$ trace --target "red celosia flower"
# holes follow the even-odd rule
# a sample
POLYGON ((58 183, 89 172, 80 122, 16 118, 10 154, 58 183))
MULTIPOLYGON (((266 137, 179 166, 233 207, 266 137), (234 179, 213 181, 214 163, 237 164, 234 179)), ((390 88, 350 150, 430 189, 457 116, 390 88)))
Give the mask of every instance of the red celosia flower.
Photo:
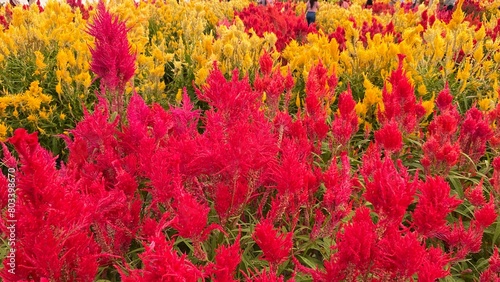
POLYGON ((176 215, 172 223, 172 225, 178 232, 180 236, 192 239, 195 241, 203 241, 207 238, 209 229, 207 230, 208 215, 210 208, 206 204, 198 202, 192 195, 180 192, 180 195, 176 196, 176 200, 174 204, 176 215))
POLYGON ((373 180, 373 176, 375 172, 378 168, 382 166, 381 155, 380 149, 377 144, 376 142, 371 142, 368 146, 367 150, 366 150, 364 155, 362 157, 362 166, 360 170, 361 173, 364 178, 368 179, 373 180))
POLYGON ((131 79, 135 71, 135 55, 131 54, 131 48, 127 39, 127 34, 128 30, 124 22, 120 21, 118 17, 113 15, 107 10, 103 1, 99 1, 97 8, 97 14, 93 23, 89 25, 88 33, 95 38, 95 47, 91 48, 92 60, 90 68, 101 80, 102 89, 111 91, 112 95, 112 101, 111 105, 113 110, 121 109, 123 101, 123 92, 125 88, 125 84, 131 79))
MULTIPOLYGON (((325 222, 326 218, 325 214, 323 213, 322 209, 318 208, 313 212, 315 213, 314 218, 314 224, 310 233, 310 237, 313 241, 317 239, 321 236, 322 237, 328 235, 324 232, 321 231, 325 230, 322 228, 325 222)), ((332 230, 328 230, 326 227, 328 234, 332 234, 332 230)))
POLYGON ((482 228, 486 228, 488 227, 495 222, 498 216, 496 212, 495 205, 493 198, 495 197, 491 197, 489 202, 483 206, 479 208, 474 211, 474 217, 477 222, 482 228))
POLYGON ((375 132, 375 138, 376 142, 390 154, 398 151, 402 149, 403 143, 402 134, 399 128, 397 122, 392 121, 382 126, 382 128, 375 132))
POLYGON ((185 281, 198 281, 203 280, 204 276, 200 269, 186 258, 186 255, 179 256, 177 252, 175 251, 173 242, 169 241, 166 241, 164 236, 158 236, 151 239, 149 244, 145 245, 145 251, 139 255, 143 265, 141 269, 128 270, 128 272, 118 269, 124 282, 139 282, 162 281, 170 282, 185 281))
POLYGON ((335 31, 329 34, 329 40, 331 40, 333 39, 338 43, 340 52, 341 51, 344 51, 346 48, 346 44, 347 40, 345 36, 345 29, 341 26, 339 24, 335 30, 335 31))
POLYGON ((470 203, 475 206, 481 206, 485 204, 486 200, 483 193, 483 180, 481 180, 480 183, 473 188, 470 187, 465 190, 465 196, 470 203))
MULTIPOLYGON (((481 111, 474 107, 467 111, 466 116, 461 126, 460 131, 459 141, 462 151, 470 157, 475 164, 484 154, 486 149, 486 144, 491 137, 492 136, 492 132, 486 120, 481 111)), ((466 158, 462 158, 464 163, 469 162, 466 158)))
POLYGON ((435 136, 431 136, 424 144, 422 148, 424 152, 424 156, 421 161, 422 164, 426 170, 427 173, 437 174, 441 173, 445 174, 458 162, 460 155, 460 148, 458 143, 451 144, 448 140, 443 144, 438 141, 435 136))
POLYGON ((206 113, 204 121, 204 133, 197 138, 194 146, 190 149, 189 172, 192 176, 201 174, 208 179, 205 191, 206 195, 215 201, 216 210, 223 223, 230 216, 239 214, 246 203, 256 196, 257 189, 265 184, 269 184, 273 173, 278 151, 277 137, 272 124, 261 109, 261 93, 252 89, 247 78, 240 79, 236 70, 233 74, 232 79, 228 81, 216 66, 201 89, 196 90, 198 97, 207 102, 210 108, 206 113))
POLYGON ((263 252, 263 259, 269 262, 272 269, 275 269, 279 264, 283 262, 289 258, 292 247, 292 240, 293 232, 279 234, 278 230, 276 230, 270 220, 265 220, 260 222, 256 225, 254 233, 253 232, 252 237, 263 252))
POLYGON ((249 110, 259 109, 260 103, 260 99, 263 94, 252 90, 247 77, 241 80, 239 78, 239 72, 236 68, 232 74, 232 79, 228 81, 218 67, 216 62, 214 62, 214 69, 212 70, 207 78, 206 83, 201 89, 195 89, 197 95, 199 99, 208 103, 214 109, 226 111, 233 116, 240 113, 247 114, 249 110))
POLYGON ((475 253, 480 251, 483 233, 484 230, 475 220, 471 221, 469 228, 467 230, 464 226, 461 217, 458 222, 457 222, 452 226, 450 231, 443 237, 445 242, 449 245, 452 256, 450 257, 453 261, 457 261, 462 259, 470 253, 475 253))
POLYGON ((453 98, 451 95, 447 83, 445 88, 440 92, 436 100, 439 111, 433 121, 428 125, 429 137, 422 147, 424 152, 424 156, 421 161, 427 173, 436 174, 446 174, 459 160, 461 152, 459 143, 457 141, 456 133, 458 129, 458 125, 460 120, 460 116, 457 109, 452 103, 453 98))
POLYGON ((375 169, 372 176, 362 174, 366 184, 366 190, 364 195, 367 201, 373 204, 374 210, 378 213, 381 218, 380 224, 399 225, 401 222, 408 206, 412 203, 415 192, 415 181, 410 181, 410 176, 405 167, 398 161, 399 171, 397 169, 391 159, 387 158, 382 162, 381 166, 375 169))
POLYGON ((376 244, 378 237, 376 231, 376 227, 371 218, 369 209, 363 207, 357 209, 354 217, 351 222, 344 227, 344 232, 338 235, 338 245, 336 249, 339 250, 330 261, 325 261, 325 268, 327 271, 326 277, 329 277, 330 281, 339 281, 345 278, 341 277, 356 277, 367 272, 378 255, 376 244), (330 272, 336 268, 341 271, 335 280, 330 272), (335 266, 332 264, 339 264, 335 266), (350 272, 352 276, 348 275, 350 272))
POLYGON ((354 281, 358 278, 366 277, 368 273, 374 270, 374 263, 379 256, 376 244, 378 240, 377 227, 374 223, 370 215, 370 209, 365 207, 361 207, 356 210, 354 217, 351 222, 345 224, 343 233, 338 233, 337 243, 334 247, 334 254, 327 260, 323 261, 324 269, 312 269, 304 267, 294 257, 293 260, 299 271, 311 275, 314 281, 322 282, 337 281, 343 281, 347 280, 354 281))
POLYGON ((126 253, 135 234, 139 228, 139 221, 142 202, 137 192, 138 184, 135 178, 137 171, 137 157, 133 155, 124 153, 131 147, 125 148, 124 143, 117 128, 118 119, 113 122, 109 121, 110 116, 107 106, 107 101, 100 96, 93 113, 84 112, 84 118, 74 129, 70 131, 73 137, 63 136, 66 142, 70 152, 66 166, 67 172, 78 184, 76 188, 83 194, 87 202, 95 204, 92 227, 96 240, 104 253, 114 255, 122 255, 126 253))
POLYGON ((368 42, 368 38, 374 38, 375 34, 380 34, 384 35, 389 34, 394 37, 394 41, 398 43, 401 41, 402 37, 401 33, 394 28, 394 24, 392 21, 385 25, 379 22, 376 17, 372 17, 371 22, 364 21, 360 29, 360 36, 359 34, 360 39, 366 47, 368 42))
POLYGON ((500 195, 500 157, 497 157, 493 159, 492 165, 494 170, 493 171, 493 175, 491 179, 490 178, 490 183, 491 183, 494 189, 494 192, 497 196, 500 195))
POLYGON ((339 220, 345 216, 349 212, 348 210, 349 202, 352 191, 352 187, 350 171, 350 165, 347 154, 346 152, 342 152, 340 157, 342 166, 340 170, 334 161, 323 175, 323 181, 326 189, 323 200, 324 207, 331 213, 334 218, 334 221, 339 220))
POLYGON ((446 232, 446 217, 462 202, 455 197, 450 196, 451 189, 446 181, 440 177, 428 177, 425 182, 420 182, 417 189, 419 198, 414 212, 413 213, 413 221, 419 233, 427 237, 438 237, 446 232))
POLYGON ((460 117, 457 110, 453 106, 452 110, 440 112, 440 115, 436 116, 429 126, 428 129, 431 135, 441 142, 452 141, 452 138, 456 132, 458 128, 458 124, 460 120, 460 117))
MULTIPOLYGON (((314 174, 310 159, 310 153, 311 147, 286 138, 282 141, 281 148, 281 154, 279 162, 273 169, 272 174, 278 194, 277 197, 287 201, 286 208, 287 214, 293 217, 297 214, 302 206, 309 206, 311 197, 315 192, 314 188, 317 180, 314 174)), ((270 216, 274 220, 274 216, 270 216)))
POLYGON ((328 71, 321 62, 312 68, 311 67, 306 83, 306 91, 305 106, 307 115, 304 121, 308 127, 308 133, 310 134, 319 140, 323 140, 325 138, 328 131, 328 127, 326 123, 327 113, 327 109, 330 105, 329 104, 333 97, 336 85, 337 78, 336 78, 335 74, 329 76, 328 71))
POLYGON ((500 258, 498 248, 494 248, 493 255, 488 259, 489 264, 488 268, 482 273, 481 274, 479 282, 496 282, 500 281, 500 258))
POLYGON ((334 120, 332 124, 332 132, 337 142, 342 145, 346 146, 351 137, 358 131, 358 117, 355 111, 356 102, 354 101, 350 87, 348 87, 348 90, 339 96, 339 112, 334 120))
POLYGON ((214 281, 225 282, 235 282, 234 275, 236 271, 237 267, 241 261, 241 255, 240 242, 241 234, 238 234, 235 240, 235 243, 231 246, 221 246, 217 248, 215 258, 215 264, 211 264, 207 266, 205 270, 209 276, 213 277, 214 281))
POLYGON ((378 252, 377 265, 386 276, 393 278, 397 281, 408 281, 413 275, 417 273, 425 256, 425 247, 418 239, 418 234, 415 232, 411 232, 403 230, 399 230, 397 226, 389 227, 384 236, 376 246, 381 250, 378 252))
MULTIPOLYGON (((36 151, 39 146, 38 141, 38 132, 36 132, 29 134, 26 129, 22 128, 17 128, 14 132, 13 136, 8 139, 9 143, 15 146, 19 153, 21 158, 28 156, 32 154, 36 151)), ((48 156, 47 150, 42 152, 47 156, 48 156)), ((31 161, 27 159, 23 161, 31 161)))
POLYGON ((398 69, 392 72, 389 81, 392 86, 392 90, 389 94, 385 86, 383 90, 383 95, 384 111, 379 113, 379 118, 383 124, 384 124, 392 120, 401 126, 401 130, 404 133, 410 133, 414 131, 419 121, 425 115, 425 110, 422 105, 416 102, 416 98, 414 93, 414 89, 406 75, 406 73, 403 69, 403 63, 404 55, 399 55, 399 64, 398 69))
POLYGON ((442 249, 430 246, 426 250, 425 255, 420 263, 418 271, 418 281, 423 282, 433 282, 440 278, 444 278, 450 274, 450 270, 447 266, 450 262, 448 255, 444 253, 442 249))
MULTIPOLYGON (((9 139, 19 156, 19 166, 10 153, 5 154, 4 162, 8 163, 10 167, 16 168, 15 175, 16 192, 15 214, 14 218, 5 212, 0 223, 0 229, 3 239, 5 234, 10 234, 12 222, 8 223, 7 219, 15 219, 15 245, 10 246, 15 248, 15 273, 11 273, 8 259, 3 260, 4 266, 0 272, 0 277, 5 281, 19 281, 29 279, 38 281, 47 278, 54 281, 69 281, 75 278, 92 281, 97 273, 100 251, 93 238, 90 230, 95 204, 87 201, 76 188, 77 184, 69 171, 56 169, 55 158, 46 150, 39 145, 36 134, 29 134, 25 129, 16 129, 13 137, 9 139)), ((7 206, 1 205, 0 210, 7 211, 7 206)))
POLYGON ((268 52, 264 52, 259 61, 260 69, 260 71, 264 74, 262 75, 267 75, 271 74, 273 63, 272 59, 269 53, 268 52))
POLYGON ((441 112, 442 112, 448 111, 455 107, 452 106, 453 96, 450 92, 449 85, 447 81, 444 88, 440 93, 439 93, 436 99, 436 105, 441 112))
POLYGON ((266 101, 265 101, 268 108, 270 118, 274 118, 280 105, 280 96, 286 91, 288 91, 285 98, 284 108, 287 108, 290 97, 290 91, 294 83, 293 78, 290 73, 285 78, 281 73, 277 67, 273 72, 273 62, 270 54, 266 52, 261 56, 259 62, 261 75, 256 74, 254 82, 255 90, 261 93, 265 93, 266 101))

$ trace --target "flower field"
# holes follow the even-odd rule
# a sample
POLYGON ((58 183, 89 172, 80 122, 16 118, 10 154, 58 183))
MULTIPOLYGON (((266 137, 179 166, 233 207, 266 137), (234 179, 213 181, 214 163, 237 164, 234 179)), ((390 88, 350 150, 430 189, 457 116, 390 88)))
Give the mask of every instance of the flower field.
POLYGON ((49 0, 44 6, 0 6, 0 131, 2 170, 0 177, 1 281, 485 281, 500 281, 500 100, 500 0, 459 0, 452 11, 443 10, 436 1, 419 5, 378 1, 369 7, 357 0, 346 10, 333 1, 321 1, 316 23, 308 26, 305 19, 306 2, 276 2, 271 6, 259 6, 248 0, 214 1, 116 1, 87 4, 71 0, 64 3, 49 0))

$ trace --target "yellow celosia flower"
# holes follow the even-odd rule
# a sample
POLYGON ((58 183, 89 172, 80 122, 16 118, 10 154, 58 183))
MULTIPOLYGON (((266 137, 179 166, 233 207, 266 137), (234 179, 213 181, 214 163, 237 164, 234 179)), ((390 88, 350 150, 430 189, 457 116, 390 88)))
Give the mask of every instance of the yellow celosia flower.
POLYGON ((45 111, 40 111, 39 114, 40 118, 46 120, 49 118, 49 113, 45 111))
POLYGON ((202 67, 197 72, 195 76, 195 84, 200 85, 201 85, 204 83, 210 72, 210 71, 208 68, 202 67))
POLYGON ((465 18, 465 14, 462 9, 462 6, 464 2, 464 0, 459 0, 459 1, 456 6, 455 10, 453 13, 452 18, 449 23, 448 26, 448 27, 450 30, 457 29, 460 24, 462 23, 465 18))
POLYGON ((476 47, 476 49, 473 54, 473 58, 474 58, 476 62, 480 62, 482 59, 484 55, 483 52, 483 43, 481 42, 480 41, 476 47))
POLYGON ((432 113, 433 113, 435 105, 435 95, 433 94, 432 98, 430 100, 424 101, 423 100, 422 105, 426 112, 425 115, 427 117, 432 113))
POLYGON ((458 80, 466 81, 470 76, 470 73, 472 65, 471 65, 469 61, 466 61, 463 68, 459 70, 458 70, 456 78, 458 80))
POLYGON ((6 125, 2 122, 0 122, 0 142, 5 142, 7 138, 5 137, 7 137, 8 129, 6 125))
POLYGON ((488 111, 493 108, 494 108, 495 105, 492 99, 486 98, 479 100, 478 103, 479 106, 482 111, 488 111))
POLYGON ((68 57, 66 52, 64 49, 60 49, 62 50, 59 50, 57 55, 56 57, 57 63, 60 69, 64 69, 67 67, 68 61, 68 57))
POLYGON ((425 83, 424 85, 423 83, 419 85, 417 89, 417 93, 421 96, 425 95, 426 93, 427 95, 427 89, 425 85, 425 83))
POLYGON ((175 99, 178 104, 180 104, 182 100, 182 96, 183 92, 181 88, 179 88, 176 95, 175 99))
POLYGON ((56 86, 56 87, 55 89, 57 94, 61 95, 62 93, 62 86, 60 81, 56 86))
POLYGON ((365 104, 361 102, 358 102, 355 107, 356 115, 357 113, 358 117, 363 117, 365 116, 367 112, 367 108, 365 104))
POLYGON ((363 85, 365 89, 365 94, 363 99, 363 103, 368 107, 375 105, 381 102, 382 100, 382 91, 372 84, 368 79, 366 75, 364 80, 363 85))
POLYGON ((30 114, 29 116, 28 114, 27 120, 31 122, 36 122, 38 118, 36 118, 38 117, 32 114, 30 114))
POLYGON ((486 35, 485 27, 483 24, 479 30, 475 32, 474 37, 475 40, 480 41, 484 39, 486 35))
POLYGON ((26 98, 26 102, 29 110, 34 111, 38 110, 39 109, 41 104, 41 100, 36 98, 37 97, 29 96, 27 97, 26 98))
POLYGON ((41 74, 42 71, 46 68, 46 64, 44 62, 44 56, 41 52, 37 50, 34 53, 36 57, 35 61, 36 67, 35 74, 41 74))
POLYGON ((224 56, 228 57, 232 56, 234 49, 234 47, 230 44, 225 44, 223 50, 223 52, 224 56))

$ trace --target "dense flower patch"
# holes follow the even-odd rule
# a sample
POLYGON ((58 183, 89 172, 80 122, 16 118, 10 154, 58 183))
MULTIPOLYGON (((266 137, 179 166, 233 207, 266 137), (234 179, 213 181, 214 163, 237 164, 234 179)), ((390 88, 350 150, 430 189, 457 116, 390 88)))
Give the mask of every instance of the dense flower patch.
POLYGON ((266 8, 240 2, 230 4, 172 3, 145 3, 111 6, 101 2, 94 8, 49 3, 43 12, 34 7, 25 9, 7 7, 10 15, 2 32, 2 79, 20 77, 5 71, 27 66, 25 85, 7 84, 0 98, 1 117, 4 123, 3 172, 0 176, 0 192, 3 266, 0 275, 4 281, 311 281, 448 281, 452 279, 495 281, 500 279, 499 239, 500 159, 497 150, 500 143, 498 88, 498 12, 474 6, 490 18, 485 22, 471 22, 459 6, 446 22, 438 10, 392 6, 377 16, 355 4, 348 10, 325 3, 316 26, 308 28, 303 19, 303 4, 280 3, 266 8), (55 36, 61 31, 50 23, 59 8, 74 17, 60 20, 74 31, 73 37, 50 39, 25 29, 23 15, 46 16, 44 24, 55 36), (41 50, 29 56, 29 46, 14 46, 29 37, 41 50), (66 132, 50 131, 59 136, 39 138, 49 130, 62 127, 66 132), (328 24, 322 17, 337 12, 328 24), (260 21, 273 14, 276 22, 260 21), (88 22, 80 12, 91 11, 88 22), (75 126, 63 122, 71 115, 75 126), (46 142, 60 138, 64 145, 46 142), (86 53, 75 53, 72 48, 82 48, 86 53), (288 23, 280 16, 293 18, 288 23))

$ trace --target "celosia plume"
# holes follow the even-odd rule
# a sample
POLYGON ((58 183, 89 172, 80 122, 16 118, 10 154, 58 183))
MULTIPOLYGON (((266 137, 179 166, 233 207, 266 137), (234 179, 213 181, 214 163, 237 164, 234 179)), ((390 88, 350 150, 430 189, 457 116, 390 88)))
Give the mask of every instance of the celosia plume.
POLYGON ((500 279, 500 258, 498 248, 494 248, 493 255, 488 259, 489 264, 488 268, 481 274, 480 278, 480 282, 484 282, 499 281, 500 279))
POLYGON ((179 255, 175 249, 173 242, 167 240, 162 236, 150 238, 149 243, 145 247, 145 251, 139 255, 144 266, 140 269, 125 271, 120 270, 121 276, 124 282, 134 282, 163 281, 171 282, 182 281, 198 281, 203 279, 204 275, 201 270, 187 259, 186 255, 179 255))
POLYGON ((407 208, 413 201, 416 189, 415 185, 415 181, 412 181, 406 168, 399 161, 397 168, 391 159, 387 158, 373 172, 371 176, 362 172, 366 185, 366 190, 363 196, 374 206, 374 211, 378 213, 381 219, 379 224, 398 225, 401 223, 407 208))
POLYGON ((470 187, 466 189, 464 194, 466 198, 472 205, 477 206, 481 206, 485 204, 486 200, 483 193, 483 179, 479 184, 474 187, 470 187))
POLYGON ((495 222, 497 221, 497 219, 498 215, 496 211, 496 207, 494 202, 493 197, 491 197, 489 202, 478 208, 474 211, 474 218, 477 222, 482 228, 487 228, 495 222))
MULTIPOLYGON (((462 123, 460 129, 459 141, 462 152, 466 154, 471 158, 474 163, 479 161, 480 157, 484 155, 486 148, 486 144, 492 136, 493 134, 489 126, 487 121, 482 112, 474 107, 467 111, 465 118, 462 123)), ((464 159, 461 161, 465 164, 469 160, 464 159)))
POLYGON ((215 259, 215 263, 208 265, 205 269, 210 276, 213 277, 214 281, 227 282, 237 282, 234 278, 235 272, 242 259, 241 256, 242 249, 241 251, 240 246, 241 233, 239 233, 235 240, 234 244, 230 246, 221 246, 217 248, 216 253, 215 259))
POLYGON ((269 262, 272 270, 276 270, 276 267, 290 257, 292 246, 292 239, 293 233, 281 233, 276 230, 270 220, 265 220, 260 222, 256 225, 254 233, 253 232, 252 237, 261 249, 263 253, 263 259, 269 262))
POLYGON ((93 23, 89 25, 88 33, 94 37, 95 41, 95 47, 91 48, 92 60, 90 68, 101 80, 101 92, 109 91, 111 96, 111 109, 117 111, 122 109, 123 105, 125 85, 132 77, 135 71, 135 55, 131 53, 131 48, 128 42, 127 35, 128 29, 123 21, 119 20, 118 16, 114 16, 107 10, 103 1, 99 1, 97 8, 97 13, 93 23))
POLYGON ((428 173, 435 174, 447 174, 454 165, 458 163, 461 152, 457 134, 459 122, 461 118, 456 108, 452 103, 453 98, 447 83, 444 88, 438 95, 436 102, 439 112, 428 126, 429 136, 427 140, 422 147, 424 154, 421 162, 428 173))
POLYGON ((350 87, 348 87, 347 91, 341 94, 338 99, 338 112, 332 124, 332 132, 335 139, 337 143, 341 145, 346 146, 351 138, 358 130, 358 117, 355 110, 356 103, 352 96, 352 92, 350 87))
POLYGON ((418 200, 417 205, 413 214, 413 222, 417 230, 422 235, 430 238, 435 237, 441 238, 447 231, 447 222, 446 218, 461 202, 458 198, 449 195, 451 190, 448 184, 440 177, 428 177, 425 182, 420 182, 417 189, 418 200))
POLYGON ((375 139, 382 149, 383 147, 387 153, 390 154, 397 152, 402 149, 403 143, 403 137, 399 127, 398 123, 392 121, 385 124, 382 128, 375 132, 375 139))
POLYGON ((330 103, 333 101, 335 88, 336 88, 338 79, 335 74, 328 75, 328 71, 324 65, 321 62, 313 67, 309 72, 306 83, 306 92, 305 103, 306 115, 304 121, 308 128, 308 133, 316 139, 320 141, 324 139, 329 130, 326 122, 329 111, 330 103))
POLYGON ((383 90, 383 97, 384 109, 379 111, 379 118, 382 124, 393 121, 400 126, 403 133, 411 133, 415 130, 418 123, 425 113, 425 110, 421 104, 417 103, 414 91, 414 89, 406 75, 406 73, 403 68, 404 55, 399 55, 399 64, 397 69, 391 73, 389 80, 392 88, 390 92, 387 89, 387 85, 383 90))

